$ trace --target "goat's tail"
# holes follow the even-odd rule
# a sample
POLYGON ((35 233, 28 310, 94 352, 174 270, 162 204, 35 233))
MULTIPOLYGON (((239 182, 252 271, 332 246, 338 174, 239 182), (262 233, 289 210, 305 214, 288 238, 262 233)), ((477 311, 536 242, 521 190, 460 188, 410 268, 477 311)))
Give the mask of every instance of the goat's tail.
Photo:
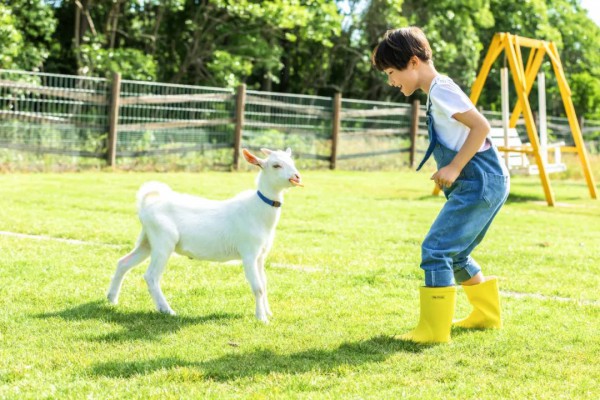
POLYGON ((136 196, 137 198, 137 204, 138 210, 142 209, 145 206, 154 202, 159 199, 165 195, 172 193, 171 188, 167 185, 163 183, 159 182, 152 181, 143 184, 138 191, 136 196))

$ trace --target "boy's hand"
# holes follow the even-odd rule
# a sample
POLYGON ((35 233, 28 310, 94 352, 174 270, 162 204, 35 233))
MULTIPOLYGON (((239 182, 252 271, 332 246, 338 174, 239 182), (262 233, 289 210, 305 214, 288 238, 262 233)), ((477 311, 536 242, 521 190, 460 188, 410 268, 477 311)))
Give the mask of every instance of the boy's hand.
POLYGON ((432 175, 430 179, 434 181, 440 188, 446 187, 450 187, 454 182, 460 174, 461 170, 455 167, 451 164, 450 164, 442 168, 432 175))

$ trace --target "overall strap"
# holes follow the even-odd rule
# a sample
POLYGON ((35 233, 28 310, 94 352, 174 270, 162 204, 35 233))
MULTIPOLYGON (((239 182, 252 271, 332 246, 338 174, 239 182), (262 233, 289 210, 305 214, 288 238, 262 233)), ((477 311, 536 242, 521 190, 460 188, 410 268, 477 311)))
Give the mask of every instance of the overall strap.
POLYGON ((434 129, 433 124, 433 119, 431 115, 431 104, 432 106, 431 98, 431 94, 433 89, 437 83, 436 81, 431 87, 429 91, 428 98, 426 116, 427 125, 428 129, 428 136, 430 142, 423 159, 420 163, 416 170, 419 171, 432 154, 436 144, 437 144, 437 136, 434 129))

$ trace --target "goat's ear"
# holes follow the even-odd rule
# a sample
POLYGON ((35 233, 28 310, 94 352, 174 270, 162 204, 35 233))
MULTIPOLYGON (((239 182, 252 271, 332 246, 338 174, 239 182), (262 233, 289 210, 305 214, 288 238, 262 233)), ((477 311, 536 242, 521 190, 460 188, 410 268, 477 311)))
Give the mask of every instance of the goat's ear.
POLYGON ((243 148, 242 151, 244 158, 251 164, 256 165, 262 168, 262 164, 265 162, 263 160, 257 157, 248 151, 247 149, 243 148))
POLYGON ((292 151, 290 147, 289 146, 286 150, 286 152, 290 157, 292 153, 292 151))
POLYGON ((261 153, 262 151, 265 155, 269 156, 272 152, 272 150, 265 148, 261 148, 261 153))

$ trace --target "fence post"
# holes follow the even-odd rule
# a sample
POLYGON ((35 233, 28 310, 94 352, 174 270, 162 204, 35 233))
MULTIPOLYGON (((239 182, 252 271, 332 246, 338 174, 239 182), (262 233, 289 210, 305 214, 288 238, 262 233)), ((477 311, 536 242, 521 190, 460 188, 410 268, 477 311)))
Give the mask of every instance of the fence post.
POLYGON ((107 165, 114 168, 116 161, 117 128, 118 124, 121 83, 121 76, 118 72, 113 72, 112 77, 112 83, 110 105, 108 141, 107 144, 107 165))
POLYGON ((236 99, 235 122, 234 138, 233 165, 234 170, 239 170, 239 160, 241 144, 241 139, 244 121, 245 100, 246 96, 246 84, 242 84, 237 87, 236 99))
POLYGON ((416 144, 419 125, 420 107, 420 99, 415 99, 412 104, 411 122, 410 133, 410 154, 409 159, 410 167, 413 168, 415 162, 416 144))
POLYGON ((341 127, 341 119, 342 97, 341 93, 337 92, 334 96, 333 101, 332 128, 332 141, 331 146, 330 169, 333 170, 336 168, 337 155, 339 136, 340 131, 341 127))

